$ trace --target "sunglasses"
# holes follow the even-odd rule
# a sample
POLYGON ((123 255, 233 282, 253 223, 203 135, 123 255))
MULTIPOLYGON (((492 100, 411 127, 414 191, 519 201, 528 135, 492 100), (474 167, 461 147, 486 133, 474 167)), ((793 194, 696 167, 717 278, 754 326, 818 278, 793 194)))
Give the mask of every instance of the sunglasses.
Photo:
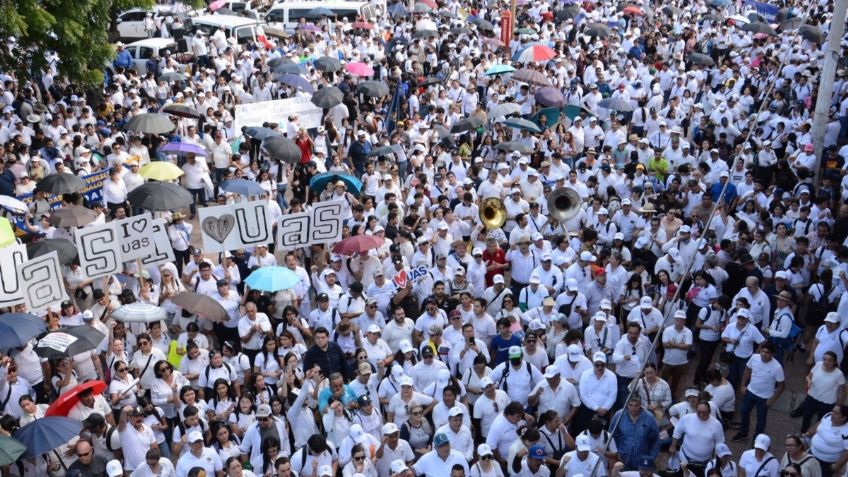
POLYGON ((354 460, 359 461, 361 461, 365 459, 365 457, 364 455, 360 455, 358 456, 354 456, 354 460))
POLYGON ((120 372, 124 372, 128 371, 128 368, 126 367, 121 367, 123 368, 119 368, 115 371, 120 372))
POLYGON ((781 474, 782 477, 797 477, 798 475, 798 473, 794 471, 782 471, 781 474))
POLYGON ((141 341, 140 341, 137 343, 141 346, 144 346, 149 344, 149 342, 145 340, 141 341))
POLYGON ((158 369, 159 372, 162 373, 169 371, 170 371, 170 368, 166 366, 163 366, 158 369))

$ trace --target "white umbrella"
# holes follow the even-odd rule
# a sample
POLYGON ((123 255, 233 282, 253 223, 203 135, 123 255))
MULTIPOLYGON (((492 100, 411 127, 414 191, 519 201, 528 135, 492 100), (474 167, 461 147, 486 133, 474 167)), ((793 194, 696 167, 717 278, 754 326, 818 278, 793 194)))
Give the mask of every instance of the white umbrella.
POLYGON ((496 120, 505 116, 520 112, 520 106, 515 103, 503 103, 497 105, 492 108, 490 112, 490 116, 496 120))
POLYGON ((160 307, 141 302, 136 302, 130 304, 121 306, 112 312, 111 317, 118 321, 127 322, 133 322, 150 323, 165 320, 167 315, 164 309, 160 307))
POLYGON ((422 19, 416 23, 415 28, 418 31, 426 30, 433 31, 437 31, 438 27, 434 21, 426 19, 422 19))
POLYGON ((23 202, 13 197, 8 196, 4 195, 0 195, 0 207, 9 211, 16 214, 25 214, 29 211, 27 205, 23 202))
POLYGON ((728 20, 734 20, 736 23, 747 24, 751 23, 751 21, 748 17, 741 15, 735 15, 728 17, 728 20))

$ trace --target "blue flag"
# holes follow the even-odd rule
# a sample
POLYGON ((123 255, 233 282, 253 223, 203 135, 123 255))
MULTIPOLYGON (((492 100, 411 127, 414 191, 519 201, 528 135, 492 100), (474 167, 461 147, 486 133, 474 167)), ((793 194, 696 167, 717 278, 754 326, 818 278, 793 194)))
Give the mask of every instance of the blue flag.
POLYGON ((398 83, 395 88, 395 91, 392 98, 387 114, 386 127, 388 134, 391 135, 396 126, 397 120, 397 116, 399 109, 401 98, 401 85, 398 83))

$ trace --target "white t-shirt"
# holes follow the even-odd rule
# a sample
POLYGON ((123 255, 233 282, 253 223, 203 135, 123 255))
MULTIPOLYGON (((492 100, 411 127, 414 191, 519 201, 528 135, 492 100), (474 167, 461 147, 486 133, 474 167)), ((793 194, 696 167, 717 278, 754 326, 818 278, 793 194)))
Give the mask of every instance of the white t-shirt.
POLYGON ((767 363, 763 361, 760 355, 753 355, 748 362, 747 367, 751 369, 751 377, 747 387, 748 391, 761 398, 766 399, 770 399, 774 394, 776 384, 784 381, 784 372, 783 368, 777 360, 773 358, 767 363))
POLYGON ((718 420, 711 416, 705 421, 701 420, 699 416, 695 413, 685 415, 679 420, 674 430, 673 437, 679 439, 685 435, 681 448, 681 460, 691 460, 701 462, 708 460, 712 457, 717 444, 724 442, 724 433, 722 425, 718 420))
POLYGON ((823 403, 836 403, 838 388, 846 383, 843 372, 837 367, 831 372, 826 372, 821 361, 818 361, 811 370, 812 377, 810 387, 807 393, 809 396, 823 403))
MULTIPOLYGON (((669 326, 663 330, 662 339, 663 343, 685 344, 691 346, 693 342, 693 336, 691 331, 684 326, 681 331, 677 331, 674 326, 669 326)), ((688 361, 687 354, 687 350, 666 347, 663 358, 663 363, 670 365, 685 365, 688 361)))
POLYGON ((757 461, 754 448, 742 453, 739 462, 739 467, 743 468, 746 472, 746 477, 778 477, 780 470, 779 461, 771 453, 767 452, 764 456, 763 460, 757 461))
MULTIPOLYGON (((577 475, 590 476, 595 468, 599 459, 598 455, 593 452, 589 451, 586 460, 579 460, 576 450, 565 453, 563 457, 563 462, 567 457, 568 461, 565 465, 566 475, 571 476, 577 475)), ((597 466, 597 472, 595 475, 598 477, 603 477, 607 476, 606 467, 603 462, 601 465, 597 466)))
POLYGON ((133 470, 145 462, 147 452, 152 444, 156 443, 156 438, 151 428, 147 425, 143 423, 141 431, 137 430, 131 425, 127 425, 123 431, 119 431, 121 446, 124 458, 124 470, 133 470))
POLYGON ((821 420, 812 439, 811 452, 816 458, 826 462, 836 462, 845 451, 848 451, 848 439, 843 438, 848 432, 848 423, 838 426, 834 426, 831 419, 831 414, 827 413, 821 420))

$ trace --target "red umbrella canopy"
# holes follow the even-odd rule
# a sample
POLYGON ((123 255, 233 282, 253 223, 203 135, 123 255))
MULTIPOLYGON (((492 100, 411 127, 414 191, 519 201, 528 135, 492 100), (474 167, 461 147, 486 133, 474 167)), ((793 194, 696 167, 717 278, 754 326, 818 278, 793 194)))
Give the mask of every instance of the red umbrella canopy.
POLYGON ((89 390, 93 391, 93 395, 98 395, 105 391, 107 386, 103 381, 96 380, 92 380, 84 383, 80 384, 73 389, 59 396, 57 400, 52 403, 46 411, 45 416, 67 416, 71 409, 80 401, 79 395, 89 390))
POLYGON ((369 250, 379 248, 384 244, 384 240, 378 237, 369 235, 355 235, 357 236, 350 237, 339 242, 333 247, 333 253, 344 255, 352 255, 358 253, 362 254, 369 250))

